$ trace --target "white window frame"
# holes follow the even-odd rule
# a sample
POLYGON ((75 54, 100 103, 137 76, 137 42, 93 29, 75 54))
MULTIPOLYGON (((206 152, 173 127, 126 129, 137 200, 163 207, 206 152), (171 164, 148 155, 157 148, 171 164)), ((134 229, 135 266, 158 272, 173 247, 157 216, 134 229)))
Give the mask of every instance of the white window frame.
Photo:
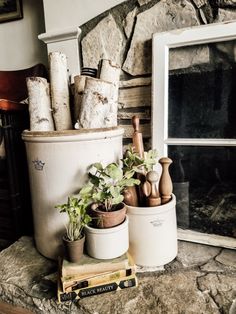
MULTIPOLYGON (((169 76, 169 49, 194 45, 228 41, 236 39, 236 21, 220 23, 201 26, 197 26, 190 28, 174 30, 169 32, 157 33, 153 35, 152 64, 152 147, 158 150, 158 156, 167 156, 168 145, 183 145, 187 146, 191 145, 196 146, 236 146, 236 139, 219 139, 185 138, 168 138, 168 98, 169 76)), ((234 248, 236 249, 236 239, 234 238, 217 235, 206 234, 190 230, 186 230, 178 229, 178 233, 179 239, 225 247, 234 248)))

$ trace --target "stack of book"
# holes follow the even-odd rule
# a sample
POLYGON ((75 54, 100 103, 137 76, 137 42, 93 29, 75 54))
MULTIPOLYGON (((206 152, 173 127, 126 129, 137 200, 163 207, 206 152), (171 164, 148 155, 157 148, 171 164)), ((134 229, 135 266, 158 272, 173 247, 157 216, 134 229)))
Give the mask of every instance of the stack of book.
POLYGON ((117 258, 108 260, 103 260, 95 259, 86 255, 84 255, 79 263, 73 263, 69 262, 65 259, 59 261, 58 295, 58 301, 61 302, 71 300, 76 300, 90 296, 137 286, 136 268, 133 260, 129 253, 127 253, 117 258))

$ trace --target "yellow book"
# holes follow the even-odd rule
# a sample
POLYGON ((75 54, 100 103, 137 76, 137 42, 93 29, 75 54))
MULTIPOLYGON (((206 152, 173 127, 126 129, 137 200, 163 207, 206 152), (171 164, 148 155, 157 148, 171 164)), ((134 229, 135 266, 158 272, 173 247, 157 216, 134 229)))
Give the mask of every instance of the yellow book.
POLYGON ((62 260, 60 269, 61 273, 61 277, 64 278, 71 276, 76 276, 77 279, 81 278, 85 279, 84 278, 93 276, 106 272, 111 272, 116 271, 121 269, 125 269, 129 267, 129 261, 128 254, 126 253, 119 257, 112 259, 105 260, 97 259, 96 259, 84 254, 81 259, 79 263, 72 263, 68 261, 65 259, 62 260))
POLYGON ((60 302, 71 301, 75 301, 79 299, 91 296, 119 290, 137 286, 138 284, 137 278, 135 274, 130 276, 125 277, 118 279, 120 280, 113 280, 109 282, 102 284, 94 285, 90 287, 78 289, 71 292, 63 292, 61 286, 60 281, 58 281, 58 301, 60 302))
POLYGON ((92 275, 91 277, 87 277, 83 279, 76 279, 72 277, 61 278, 61 283, 63 293, 64 292, 71 292, 78 289, 88 287, 99 284, 101 284, 115 280, 113 281, 115 281, 121 278, 129 276, 136 273, 136 269, 135 265, 131 266, 126 269, 123 269, 112 272, 108 272, 102 273, 98 275, 92 275))

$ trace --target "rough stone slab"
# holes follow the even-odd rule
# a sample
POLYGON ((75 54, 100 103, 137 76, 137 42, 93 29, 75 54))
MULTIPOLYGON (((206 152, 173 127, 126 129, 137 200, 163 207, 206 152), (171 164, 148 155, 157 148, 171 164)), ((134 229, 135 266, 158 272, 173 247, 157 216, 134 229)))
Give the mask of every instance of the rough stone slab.
MULTIPOLYGON (((128 124, 123 124, 119 122, 119 126, 124 129, 123 139, 124 138, 132 138, 134 130, 132 125, 128 124)), ((140 126, 139 128, 143 138, 149 138, 151 135, 151 123, 147 123, 143 124, 140 124, 140 126)))
POLYGON ((229 313, 229 310, 236 296, 236 275, 234 274, 208 274, 206 275, 198 278, 198 286, 201 291, 207 291, 211 296, 214 301, 218 306, 220 311, 220 313, 229 313))
POLYGON ((110 14, 97 24, 95 28, 88 33, 83 39, 81 43, 82 47, 83 67, 88 67, 97 68, 100 59, 108 59, 113 61, 119 65, 121 65, 121 58, 124 47, 124 37, 117 25, 113 17, 110 14))
POLYGON ((96 297, 81 301, 81 305, 92 313, 106 314, 109 313, 130 313, 135 314, 146 313, 161 314, 166 313, 170 314, 185 313, 203 313, 214 314, 219 313, 217 307, 208 295, 199 291, 197 286, 196 279, 199 273, 193 271, 185 273, 181 273, 157 275, 152 277, 146 275, 140 276, 139 285, 137 288, 129 291, 129 294, 113 294, 112 298, 105 294, 103 298, 96 297))
POLYGON ((139 5, 141 6, 146 4, 150 2, 151 1, 153 0, 138 0, 139 5))
POLYGON ((141 78, 137 78, 128 80, 124 80, 119 82, 119 87, 122 88, 134 87, 147 85, 151 85, 152 79, 151 77, 139 77, 141 78))
POLYGON ((127 38, 129 38, 133 30, 135 20, 136 14, 137 16, 138 10, 136 6, 133 10, 128 13, 125 19, 123 25, 124 23, 124 27, 125 33, 127 38))
POLYGON ((222 22, 234 20, 236 19, 236 12, 235 10, 227 9, 221 9, 221 7, 218 11, 218 16, 216 20, 216 22, 222 22))
MULTIPOLYGON (((185 313, 191 314, 200 313, 214 314, 225 313, 234 314, 235 303, 233 303, 236 294, 236 273, 235 269, 221 273, 197 271, 192 267, 184 267, 179 260, 175 260, 165 266, 165 270, 141 273, 137 274, 139 284, 138 287, 128 289, 95 296, 80 300, 76 303, 68 302, 58 304, 56 296, 57 263, 45 258, 38 253, 34 246, 33 240, 28 237, 23 237, 11 246, 0 253, 0 300, 7 302, 26 308, 36 314, 48 313, 53 314, 84 314, 93 313, 106 314, 111 313, 138 314, 142 313, 153 314, 161 314, 166 313, 170 314, 185 313)), ((182 251, 186 252, 190 250, 192 255, 195 244, 191 250, 188 242, 183 242, 179 244, 179 256, 184 255, 182 251)), ((206 248, 211 249, 210 247, 199 244, 198 251, 203 256, 207 254, 206 248)), ((210 262, 213 254, 209 254, 210 262)), ((200 264, 203 260, 198 258, 200 264)))
POLYGON ((184 47, 172 49, 170 49, 169 54, 169 69, 171 70, 182 69, 190 67, 194 65, 198 65, 204 63, 208 63, 210 60, 210 52, 208 46, 202 45, 198 45, 200 46, 190 47, 184 47))
POLYGON ((207 0, 193 0, 193 1, 197 7, 197 8, 201 8, 203 6, 207 4, 207 0))
POLYGON ((223 249, 221 253, 220 254, 216 256, 216 260, 222 264, 228 266, 236 268, 236 252, 235 250, 223 249))
POLYGON ((236 0, 217 0, 217 2, 216 2, 219 7, 236 7, 236 0))
POLYGON ((130 120, 130 124, 133 116, 138 116, 140 120, 142 119, 146 120, 150 120, 151 118, 151 110, 149 109, 144 109, 144 110, 140 108, 135 108, 135 110, 134 111, 130 111, 120 110, 118 112, 118 119, 126 120, 130 120), (139 109, 139 111, 136 110, 139 109))
POLYGON ((137 19, 131 44, 127 57, 123 65, 123 70, 134 76, 135 75, 141 75, 151 73, 151 41, 153 33, 167 31, 175 29, 198 25, 199 23, 195 10, 192 4, 185 0, 179 1, 164 0, 159 2, 148 10, 145 11, 137 15, 137 19))
POLYGON ((151 105, 151 86, 146 85, 148 86, 139 86, 130 88, 120 89, 119 92, 119 99, 118 97, 119 108, 123 108, 142 107, 150 107, 151 105))
POLYGON ((178 253, 177 260, 181 262, 185 267, 200 265, 204 264, 205 263, 216 256, 220 252, 220 248, 203 245, 196 243, 187 242, 179 241, 178 248, 179 246, 179 251, 178 253))
POLYGON ((231 271, 232 269, 231 267, 224 265, 223 265, 215 260, 216 259, 213 259, 211 260, 202 266, 200 266, 201 271, 205 272, 209 272, 222 273, 231 271))

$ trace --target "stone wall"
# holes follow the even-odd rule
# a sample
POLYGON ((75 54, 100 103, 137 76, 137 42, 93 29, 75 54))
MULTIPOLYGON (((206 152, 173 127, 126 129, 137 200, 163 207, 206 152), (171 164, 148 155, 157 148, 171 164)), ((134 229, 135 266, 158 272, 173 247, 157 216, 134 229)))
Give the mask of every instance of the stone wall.
MULTIPOLYGON (((107 58, 115 61, 121 66, 122 70, 120 86, 119 107, 119 124, 125 128, 125 143, 129 143, 132 133, 132 129, 130 119, 134 114, 139 115, 141 120, 141 130, 145 139, 146 148, 150 148, 151 126, 150 128, 151 106, 151 78, 152 34, 154 33, 206 24, 226 21, 236 19, 236 0, 128 0, 110 10, 103 13, 87 23, 81 26, 82 31, 81 38, 81 53, 82 67, 97 67, 98 63, 101 58, 107 58)), ((207 47, 202 48, 197 47, 194 59, 190 51, 178 49, 172 53, 170 68, 174 69, 191 66, 194 62, 199 63, 207 61, 209 54, 207 47)))

